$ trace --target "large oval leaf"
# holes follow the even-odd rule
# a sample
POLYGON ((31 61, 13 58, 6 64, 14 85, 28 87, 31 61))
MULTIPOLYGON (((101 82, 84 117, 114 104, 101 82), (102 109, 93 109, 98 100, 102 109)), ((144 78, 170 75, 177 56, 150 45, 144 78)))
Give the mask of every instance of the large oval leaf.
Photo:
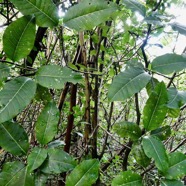
POLYGON ((36 22, 38 26, 43 27, 50 27, 57 26, 58 24, 58 11, 56 6, 53 2, 52 0, 11 0, 11 1, 19 10, 19 11, 25 15, 32 15, 34 14, 36 18, 36 22))
POLYGON ((142 4, 137 0, 123 0, 123 3, 126 7, 127 8, 134 12, 136 11, 140 13, 141 15, 145 17, 146 13, 146 9, 144 5, 142 4))
POLYGON ((44 163, 41 168, 41 170, 43 173, 52 174, 58 174, 60 173, 69 171, 73 169, 76 165, 76 161, 67 153, 62 150, 58 149, 56 149, 50 148, 52 149, 48 149, 48 158, 44 163))
POLYGON ((8 77, 9 75, 10 69, 7 65, 0 63, 0 80, 4 80, 3 79, 8 77))
POLYGON ((63 68, 63 67, 56 65, 46 65, 48 66, 44 66, 39 69, 36 75, 36 81, 41 85, 48 88, 61 89, 64 87, 64 83, 68 82, 75 83, 81 82, 82 78, 82 76, 78 73, 77 73, 66 67, 63 68))
POLYGON ((177 179, 181 177, 186 175, 186 155, 185 155, 180 152, 176 152, 169 154, 169 168, 165 174, 164 176, 168 179, 177 179))
POLYGON ((33 186, 34 184, 34 177, 28 171, 27 167, 26 167, 20 162, 13 162, 9 163, 6 163, 3 168, 2 172, 0 174, 0 185, 5 186, 33 186))
POLYGON ((9 122, 5 122, 5 123, 0 124, 0 146, 7 151, 13 154, 14 155, 22 155, 27 153, 29 147, 28 138, 28 137, 23 127, 16 123, 9 122))
POLYGON ((47 157, 47 151, 48 150, 44 149, 38 147, 35 147, 29 155, 27 159, 28 166, 30 171, 32 171, 36 169, 44 162, 47 157))
POLYGON ((131 97, 133 95, 138 92, 143 88, 144 88, 151 78, 151 76, 142 69, 140 68, 128 68, 130 69, 126 69, 126 70, 115 77, 108 91, 108 99, 111 101, 122 101, 126 99, 131 97))
POLYGON ((142 177, 139 175, 130 171, 126 171, 119 174, 119 175, 114 178, 111 185, 114 186, 142 186, 142 177))
POLYGON ((56 134, 57 132, 57 126, 59 118, 59 111, 54 102, 49 102, 42 111, 37 120, 36 125, 35 132, 36 130, 36 137, 38 141, 42 144, 46 144, 51 141, 56 134))
POLYGON ((128 137, 132 139, 132 140, 136 140, 141 137, 141 130, 137 124, 135 123, 124 121, 119 123, 114 124, 114 130, 119 136, 124 137, 128 137))
POLYGON ((161 56, 160 56, 156 58, 152 61, 152 65, 151 67, 153 71, 156 71, 163 74, 170 74, 174 72, 178 72, 186 68, 186 57, 180 56, 182 55, 172 54, 166 54, 161 56))
POLYGON ((162 82, 156 86, 154 91, 151 93, 149 98, 147 101, 143 111, 143 122, 145 129, 149 130, 153 130, 159 127, 162 123, 165 117, 167 112, 167 108, 166 106, 168 99, 167 91, 164 83, 162 82))
POLYGON ((90 159, 92 160, 85 160, 82 162, 77 166, 75 168, 67 178, 66 182, 66 186, 81 186, 85 185, 88 186, 92 186, 93 183, 95 183, 98 177, 99 163, 99 161, 95 159, 90 159))
POLYGON ((148 138, 147 136, 143 138, 142 143, 143 148, 145 153, 149 158, 153 158, 155 162, 155 164, 160 171, 165 172, 166 172, 169 166, 168 162, 168 158, 166 153, 165 148, 161 141, 159 139, 155 139, 157 138, 151 136, 149 137, 148 138))
POLYGON ((117 10, 117 6, 114 3, 105 1, 106 0, 93 0, 95 1, 89 0, 83 0, 78 4, 70 8, 64 17, 64 24, 68 27, 74 29, 78 31, 87 30, 89 30, 93 28, 103 22, 104 22, 109 19, 112 14, 117 10))
POLYGON ((183 105, 186 103, 186 92, 184 91, 178 91, 176 88, 172 87, 168 89, 168 96, 169 100, 167 104, 167 108, 168 107, 172 109, 178 109, 183 105))
POLYGON ((27 56, 29 54, 33 47, 34 46, 35 34, 36 27, 34 23, 34 18, 30 16, 26 16, 28 17, 24 17, 20 18, 13 22, 7 27, 3 36, 3 47, 6 54, 10 59, 14 61, 18 61, 23 58, 27 56))
POLYGON ((23 77, 19 77, 12 80, 10 81, 5 84, 4 89, 0 91, 0 123, 2 123, 6 121, 11 119, 23 110, 30 102, 33 98, 35 94, 36 90, 36 83, 29 78, 23 77))

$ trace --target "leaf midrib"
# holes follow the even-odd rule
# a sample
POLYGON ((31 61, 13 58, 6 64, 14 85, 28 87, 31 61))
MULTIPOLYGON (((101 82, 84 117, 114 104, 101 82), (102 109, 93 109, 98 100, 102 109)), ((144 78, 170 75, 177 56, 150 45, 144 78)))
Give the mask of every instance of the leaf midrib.
POLYGON ((37 6, 30 2, 31 1, 26 0, 26 2, 27 2, 36 9, 47 17, 55 24, 56 24, 55 20, 53 19, 43 11, 37 7, 37 6))
POLYGON ((185 64, 186 66, 186 61, 181 62, 183 61, 180 61, 176 62, 172 62, 171 64, 171 62, 163 64, 154 64, 154 69, 158 67, 170 66, 171 65, 185 64))
POLYGON ((149 137, 149 140, 154 150, 157 155, 158 158, 161 165, 161 168, 163 168, 163 165, 161 161, 161 158, 156 150, 156 149, 153 143, 149 137))
POLYGON ((24 35, 27 30, 28 27, 31 22, 32 22, 33 18, 31 18, 25 27, 18 41, 13 54, 13 58, 14 60, 17 52, 17 48, 19 48, 19 45, 22 40, 22 39, 24 35))
POLYGON ((23 86, 25 86, 25 85, 29 80, 30 79, 26 79, 26 80, 20 87, 15 94, 8 102, 3 108, 4 109, 0 110, 0 114, 3 112, 14 99, 17 95, 17 93, 18 95, 23 86))
POLYGON ((79 184, 84 177, 92 168, 97 162, 95 160, 95 162, 84 174, 81 178, 82 179, 78 179, 80 180, 74 185, 77 186, 79 184))
POLYGON ((154 118, 154 113, 155 113, 157 108, 159 104, 159 101, 162 93, 162 89, 161 87, 161 92, 159 93, 157 103, 156 101, 155 109, 153 109, 153 112, 150 118, 150 121, 149 121, 146 129, 149 129, 149 125, 151 124, 152 120, 153 116, 154 118))
POLYGON ((1 124, 2 126, 2 127, 10 137, 17 145, 21 150, 23 152, 24 152, 25 155, 26 153, 25 151, 19 144, 13 137, 9 132, 4 126, 5 125, 1 124))
MULTIPOLYGON (((129 85, 127 84, 129 84, 135 80, 137 78, 143 75, 145 75, 145 72, 144 71, 142 72, 133 78, 129 81, 117 91, 114 95, 114 97, 113 95, 111 100, 113 100, 118 93, 120 91, 126 87, 129 85)), ((127 79, 131 79, 129 78, 124 78, 127 79)), ((123 77, 122 79, 124 79, 123 77)))
MULTIPOLYGON (((84 14, 83 14, 76 16, 70 18, 66 20, 64 20, 64 23, 67 24, 69 22, 73 21, 77 19, 81 19, 82 17, 91 16, 91 14, 96 14, 100 12, 107 10, 112 10, 113 9, 114 10, 118 8, 115 7, 108 7, 104 8, 94 11, 84 14)), ((94 15, 96 16, 98 15, 94 15)))

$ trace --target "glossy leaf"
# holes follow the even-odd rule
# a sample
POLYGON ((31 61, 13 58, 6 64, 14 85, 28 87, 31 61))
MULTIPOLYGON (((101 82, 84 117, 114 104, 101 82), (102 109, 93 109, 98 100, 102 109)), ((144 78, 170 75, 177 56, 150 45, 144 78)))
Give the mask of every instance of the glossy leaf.
POLYGON ((47 157, 47 151, 48 150, 44 149, 38 147, 35 147, 29 155, 27 159, 27 163, 29 168, 29 172, 30 170, 31 172, 39 167, 40 167, 47 157))
POLYGON ((170 24, 173 30, 177 31, 181 34, 186 35, 186 26, 179 23, 175 23, 177 22, 173 23, 170 24))
POLYGON ((170 153, 169 156, 169 168, 165 174, 165 177, 168 179, 177 179, 186 175, 186 155, 181 153, 182 152, 173 152, 175 153, 170 153))
POLYGON ((23 77, 19 77, 6 83, 4 87, 0 92, 0 123, 2 123, 11 119, 23 110, 30 102, 33 98, 35 94, 36 90, 36 83, 29 78, 23 77))
POLYGON ((20 18, 13 22, 7 27, 3 36, 3 47, 6 54, 12 61, 18 61, 23 58, 24 58, 29 54, 32 49, 34 45, 35 37, 36 27, 34 23, 34 18, 30 16, 26 16, 28 17, 24 17, 20 18))
POLYGON ((182 55, 172 54, 167 54, 160 56, 156 58, 152 61, 151 67, 153 71, 156 71, 163 74, 170 74, 174 72, 178 72, 186 68, 186 57, 180 56, 182 55))
POLYGON ((143 111, 143 122, 145 129, 149 130, 153 130, 159 127, 162 123, 165 117, 167 112, 167 108, 166 105, 168 100, 167 91, 164 83, 162 82, 155 87, 155 88, 154 92, 151 93, 149 98, 147 101, 143 111))
POLYGON ((11 1, 19 10, 23 15, 34 15, 36 18, 36 22, 38 26, 43 27, 50 27, 57 26, 58 24, 58 11, 56 6, 53 2, 52 0, 11 0, 11 1))
POLYGON ((37 120, 35 129, 36 133, 36 137, 40 144, 46 144, 51 141, 56 134, 57 132, 57 128, 59 117, 59 111, 54 102, 49 102, 44 108, 39 116, 37 120))
POLYGON ((5 186, 5 185, 10 186, 33 186, 34 184, 34 178, 28 171, 27 167, 26 167, 20 162, 10 162, 5 164, 1 173, 0 174, 0 185, 5 186))
POLYGON ((123 0, 123 3, 126 7, 127 8, 134 12, 136 11, 140 13, 141 15, 145 17, 146 13, 146 9, 144 5, 142 4, 137 0, 123 0))
POLYGON ((146 154, 145 154, 141 144, 138 143, 132 146, 132 153, 135 159, 138 164, 144 167, 147 167, 150 163, 151 159, 146 156, 146 154))
POLYGON ((0 124, 0 146, 5 150, 9 152, 14 155, 22 155, 27 153, 29 147, 28 138, 28 137, 23 127, 16 123, 9 122, 5 122, 5 123, 0 124))
POLYGON ((130 171, 124 171, 126 172, 122 172, 117 176, 113 179, 111 186, 130 186, 128 185, 133 186, 142 186, 142 177, 139 175, 130 171))
POLYGON ((130 68, 122 72, 114 78, 112 83, 109 88, 108 93, 108 99, 111 101, 122 101, 128 98, 129 98, 139 91, 144 88, 151 78, 149 74, 142 69, 140 68, 130 68))
POLYGON ((114 131, 120 136, 124 138, 124 137, 128 137, 132 139, 132 140, 136 140, 140 138, 142 133, 141 134, 141 130, 137 124, 130 122, 125 121, 118 123, 114 124, 114 131))
POLYGON ((106 0, 93 0, 95 1, 89 0, 84 0, 70 8, 64 17, 64 24, 68 27, 74 29, 78 31, 89 30, 102 23, 108 20, 111 16, 111 15, 117 11, 117 7, 115 4, 115 3, 104 1, 106 0))
POLYGON ((10 70, 8 66, 2 63, 0 63, 0 80, 4 80, 3 79, 8 77, 9 75, 10 70))
POLYGON ((161 186, 184 186, 184 185, 181 181, 173 180, 161 180, 161 186))
POLYGON ((63 151, 64 150, 50 148, 49 150, 48 148, 48 158, 44 163, 41 168, 41 170, 43 173, 50 174, 58 174, 60 173, 69 171, 73 169, 76 165, 76 161, 67 153, 63 151))
POLYGON ((75 168, 67 178, 66 182, 66 186, 81 186, 85 185, 88 186, 92 186, 93 183, 95 183, 98 177, 99 165, 99 161, 95 159, 90 159, 92 160, 85 160, 75 167, 75 168))
POLYGON ((151 131, 151 135, 154 136, 158 137, 160 140, 166 140, 171 134, 171 130, 170 126, 163 126, 163 127, 155 129, 156 130, 151 131))
POLYGON ((48 88, 61 89, 64 87, 64 83, 69 82, 74 83, 74 84, 78 83, 82 81, 82 76, 78 73, 77 73, 66 67, 62 67, 57 65, 46 65, 48 66, 44 66, 39 69, 36 75, 36 81, 41 85, 48 88))
POLYGON ((156 137, 151 136, 147 137, 147 136, 143 138, 142 143, 143 148, 145 153, 149 158, 153 158, 153 159, 155 162, 156 167, 161 171, 164 172, 166 172, 169 166, 168 162, 168 158, 166 153, 165 148, 163 144, 160 140, 155 138, 156 137))
POLYGON ((174 109, 178 109, 186 103, 186 91, 178 91, 176 88, 172 87, 168 89, 168 96, 169 100, 167 104, 167 107, 174 109))

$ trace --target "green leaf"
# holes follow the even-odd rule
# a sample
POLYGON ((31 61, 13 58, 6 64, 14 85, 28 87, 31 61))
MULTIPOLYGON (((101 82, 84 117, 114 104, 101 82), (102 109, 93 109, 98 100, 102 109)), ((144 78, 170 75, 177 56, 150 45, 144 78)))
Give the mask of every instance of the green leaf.
POLYGON ((126 67, 126 69, 131 68, 139 68, 144 69, 144 65, 140 62, 137 60, 131 60, 129 61, 128 61, 125 63, 126 67))
POLYGON ((37 87, 35 98, 37 101, 41 101, 45 104, 46 104, 52 100, 52 97, 49 91, 49 89, 42 86, 38 84, 37 87))
POLYGON ((180 113, 180 109, 173 109, 169 108, 168 111, 168 116, 172 118, 176 118, 179 117, 180 113))
POLYGON ((47 157, 47 151, 48 150, 44 149, 38 147, 35 147, 29 155, 27 159, 27 161, 29 169, 31 172, 39 167, 40 167, 47 157))
POLYGON ((74 83, 74 84, 78 83, 82 81, 82 76, 78 73, 77 73, 66 67, 62 67, 57 65, 46 65, 48 66, 44 66, 39 69, 36 75, 36 79, 37 83, 38 83, 43 86, 48 88, 61 89, 64 87, 64 83, 69 82, 74 83))
POLYGON ((118 8, 117 7, 115 3, 104 1, 106 0, 93 0, 95 1, 89 0, 84 0, 70 8, 64 17, 64 24, 68 27, 77 30, 77 31, 90 30, 101 23, 102 23, 108 20, 112 15, 112 14, 116 12, 118 8))
POLYGON ((168 100, 167 91, 164 83, 162 82, 161 81, 155 88, 154 92, 151 93, 149 98, 147 101, 143 111, 143 122, 145 129, 149 130, 153 130, 159 127, 162 123, 166 115, 167 111, 167 109, 166 104, 168 100))
POLYGON ((0 185, 5 186, 33 186, 34 184, 34 178, 28 171, 27 167, 26 167, 20 162, 9 162, 4 165, 3 168, 2 172, 0 174, 0 185))
POLYGON ((28 138, 28 137, 23 127, 16 123, 9 122, 5 122, 5 123, 0 124, 0 146, 5 150, 9 152, 14 155, 22 155, 27 153, 29 147, 28 138))
POLYGON ((163 126, 163 127, 155 129, 156 130, 151 131, 151 135, 154 136, 158 137, 160 140, 166 140, 171 134, 171 130, 170 126, 163 126))
POLYGON ((11 1, 19 10, 23 15, 35 15, 37 25, 41 27, 50 27, 57 26, 58 24, 58 11, 56 6, 53 2, 52 0, 31 0, 11 0, 11 1))
POLYGON ((144 18, 146 19, 142 20, 146 22, 149 24, 157 25, 162 26, 163 25, 162 20, 158 17, 154 16, 156 15, 151 15, 147 17, 144 18))
POLYGON ((186 155, 185 155, 180 152, 173 152, 175 153, 170 153, 168 157, 169 159, 169 168, 165 174, 164 176, 168 179, 177 179, 186 175, 186 155))
POLYGON ((150 95, 154 90, 157 85, 157 84, 161 83, 157 80, 158 79, 152 78, 151 79, 146 86, 146 88, 148 96, 150 96, 150 95))
POLYGON ((0 63, 0 80, 4 80, 3 79, 8 77, 10 72, 10 69, 7 65, 0 63))
POLYGON ((38 172, 35 176, 35 185, 33 186, 46 186, 48 176, 47 178, 47 175, 43 174, 39 172, 39 174, 38 172))
POLYGON ((114 178, 111 185, 114 186, 142 186, 142 177, 139 175, 130 171, 124 171, 126 172, 121 172, 119 175, 114 178))
POLYGON ((165 148, 163 144, 160 140, 155 138, 156 137, 151 136, 147 137, 147 136, 143 138, 142 143, 143 148, 145 153, 149 158, 153 158, 155 162, 156 167, 161 171, 164 172, 166 172, 169 166, 168 162, 168 158, 166 153, 165 148))
POLYGON ((141 15, 145 17, 146 13, 146 9, 145 6, 138 1, 136 0, 123 0, 123 3, 126 7, 127 8, 134 12, 136 11, 140 13, 141 15))
POLYGON ((133 154, 135 159, 138 164, 144 167, 147 167, 150 163, 151 159, 146 156, 146 154, 145 154, 141 144, 138 143, 132 146, 132 154, 133 154))
POLYGON ((95 183, 98 177, 99 165, 99 161, 95 159, 90 159, 92 160, 85 160, 75 167, 75 168, 67 178, 66 182, 66 186, 81 186, 85 185, 88 186, 92 186, 93 183, 95 183))
POLYGON ((34 45, 35 37, 36 27, 34 23, 34 18, 30 16, 26 16, 28 17, 23 17, 18 19, 10 24, 6 29, 3 36, 3 46, 5 53, 9 59, 10 58, 13 61, 18 61, 23 58, 24 58, 29 54, 32 49, 34 45))
POLYGON ((69 171, 73 169, 76 165, 76 161, 67 153, 62 150, 58 149, 56 149, 50 148, 52 149, 48 149, 48 158, 44 163, 41 168, 41 170, 43 173, 50 174, 58 174, 60 173, 69 171))
POLYGON ((184 185, 181 181, 173 180, 161 180, 161 186, 184 186, 184 185))
POLYGON ((128 68, 130 69, 126 69, 126 70, 115 77, 108 91, 108 99, 111 101, 123 101, 128 98, 129 98, 139 91, 144 88, 151 78, 151 76, 142 69, 140 68, 128 68))
POLYGON ((114 131, 120 136, 124 138, 124 137, 128 137, 132 139, 133 140, 138 140, 141 136, 142 132, 141 134, 141 130, 137 124, 135 123, 124 121, 123 122, 117 123, 114 125, 114 131))
POLYGON ((54 102, 49 102, 44 108, 39 116, 37 120, 35 129, 36 135, 36 137, 40 144, 46 144, 51 141, 56 134, 57 132, 57 128, 59 117, 59 111, 54 102))
POLYGON ((0 91, 0 123, 2 123, 11 119, 23 110, 30 102, 33 98, 35 94, 36 90, 36 83, 29 78, 23 77, 19 77, 6 83, 4 87, 5 88, 0 91))
POLYGON ((181 24, 174 22, 176 23, 172 23, 170 24, 173 30, 177 31, 181 34, 186 35, 186 26, 185 25, 181 25, 181 24))
POLYGON ((160 56, 156 58, 152 61, 152 64, 151 69, 154 71, 156 71, 163 74, 170 74, 174 72, 178 72, 186 68, 186 57, 180 56, 182 55, 172 54, 166 54, 161 56, 160 56))
POLYGON ((168 108, 177 109, 178 109, 186 103, 186 92, 184 91, 178 91, 176 88, 172 87, 168 89, 168 96, 169 102, 168 100, 167 106, 168 108))

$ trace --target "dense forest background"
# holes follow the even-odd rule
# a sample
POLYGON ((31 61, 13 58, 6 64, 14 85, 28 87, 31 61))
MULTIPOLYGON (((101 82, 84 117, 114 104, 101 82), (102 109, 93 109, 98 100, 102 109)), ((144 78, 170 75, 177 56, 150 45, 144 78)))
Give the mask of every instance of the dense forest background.
POLYGON ((186 124, 186 76, 185 72, 186 64, 186 21, 178 22, 177 16, 186 10, 185 0, 68 0, 0 0, 0 159, 0 186, 43 186, 47 185, 88 186, 94 185, 131 186, 181 186, 186 185, 186 124))

